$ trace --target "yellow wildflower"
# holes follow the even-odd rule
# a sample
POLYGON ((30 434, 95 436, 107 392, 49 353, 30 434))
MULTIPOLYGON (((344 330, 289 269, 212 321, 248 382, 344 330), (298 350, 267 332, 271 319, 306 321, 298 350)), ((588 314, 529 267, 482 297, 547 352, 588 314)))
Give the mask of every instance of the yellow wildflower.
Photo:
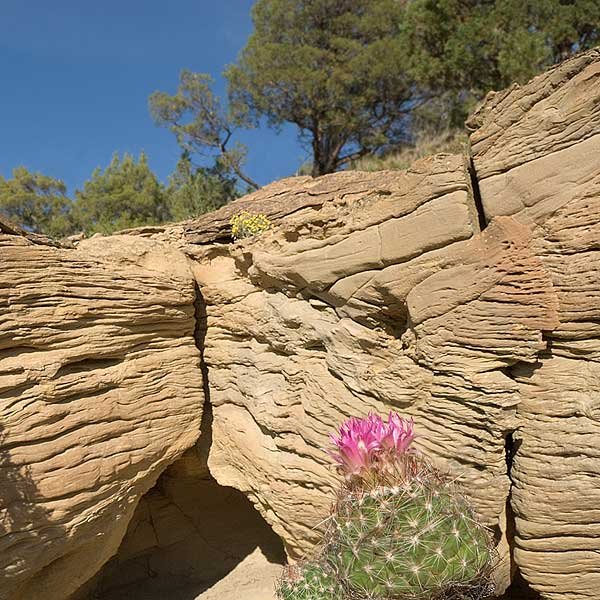
POLYGON ((266 214, 252 214, 247 211, 244 211, 230 218, 231 231, 234 239, 239 239, 257 235, 269 229, 272 225, 266 214))

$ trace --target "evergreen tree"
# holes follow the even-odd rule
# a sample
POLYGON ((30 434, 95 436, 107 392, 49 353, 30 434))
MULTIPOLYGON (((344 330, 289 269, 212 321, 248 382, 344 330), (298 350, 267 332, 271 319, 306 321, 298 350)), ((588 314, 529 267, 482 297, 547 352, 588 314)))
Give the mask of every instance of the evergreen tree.
POLYGON ((66 186, 62 181, 39 173, 32 173, 24 167, 16 167, 12 173, 12 179, 6 179, 0 176, 0 212, 17 224, 28 230, 58 238, 69 235, 75 231, 75 225, 71 217, 72 203, 66 195, 66 186))
POLYGON ((425 123, 438 123, 438 129, 462 125, 467 114, 488 91, 505 89, 514 82, 524 83, 553 64, 565 59, 576 52, 590 48, 600 43, 600 2, 596 0, 413 0, 406 4, 406 12, 401 32, 407 51, 405 66, 432 99, 420 116, 425 117, 425 123))
POLYGON ((167 203, 172 219, 177 221, 195 217, 201 214, 215 210, 239 196, 238 195, 235 178, 227 174, 226 170, 220 169, 218 165, 211 169, 202 167, 194 168, 188 155, 184 154, 177 165, 175 172, 171 177, 166 192, 167 203))
POLYGON ((83 190, 76 192, 76 200, 74 210, 74 217, 81 230, 87 234, 98 232, 107 234, 120 230, 139 226, 160 224, 170 219, 170 215, 166 203, 163 187, 149 167, 146 156, 143 152, 137 161, 130 154, 124 154, 122 160, 116 152, 109 165, 104 171, 97 167, 90 179, 84 185, 83 190))
POLYGON ((425 99, 416 88, 413 78, 405 67, 406 53, 403 37, 399 35, 403 22, 406 1, 392 0, 258 0, 252 12, 254 29, 236 64, 229 67, 225 74, 229 81, 229 92, 232 112, 241 123, 257 123, 263 116, 274 128, 290 122, 298 126, 300 138, 312 151, 314 176, 332 172, 365 155, 406 140, 409 114, 425 99))
POLYGON ((221 174, 231 173, 253 189, 258 189, 259 185, 242 171, 247 152, 246 147, 238 143, 230 145, 236 128, 236 124, 222 106, 220 100, 212 91, 213 80, 210 75, 183 70, 180 76, 180 83, 176 94, 172 95, 158 91, 151 95, 149 101, 150 112, 156 124, 170 129, 175 135, 180 146, 186 155, 196 153, 214 160, 214 168, 221 174))

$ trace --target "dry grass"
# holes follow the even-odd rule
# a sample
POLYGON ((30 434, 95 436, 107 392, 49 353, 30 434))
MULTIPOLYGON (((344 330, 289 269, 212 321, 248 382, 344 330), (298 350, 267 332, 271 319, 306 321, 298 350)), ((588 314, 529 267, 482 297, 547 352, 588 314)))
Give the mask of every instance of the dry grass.
POLYGON ((382 156, 367 156, 354 162, 349 168, 355 170, 369 171, 390 170, 401 170, 406 169, 415 161, 423 157, 443 152, 456 154, 464 152, 467 142, 467 135, 461 130, 454 130, 435 135, 426 135, 417 140, 414 146, 408 146, 382 156))

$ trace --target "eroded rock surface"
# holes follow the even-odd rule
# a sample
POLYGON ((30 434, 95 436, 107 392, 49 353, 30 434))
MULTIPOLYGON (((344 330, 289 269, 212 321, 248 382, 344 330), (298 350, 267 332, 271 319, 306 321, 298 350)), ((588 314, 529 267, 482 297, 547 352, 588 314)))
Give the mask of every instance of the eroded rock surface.
MULTIPOLYGON (((13 528, 0 538, 0 552, 9 600, 35 599, 41 585, 51 586, 84 558, 86 570, 71 576, 86 579, 115 552, 141 495, 153 485, 160 472, 197 438, 203 400, 211 404, 211 432, 201 439, 210 472, 219 485, 243 491, 281 540, 292 560, 313 549, 338 481, 324 452, 328 433, 346 417, 393 409, 416 418, 420 447, 461 481, 484 521, 495 531, 501 560, 496 576, 499 592, 523 577, 526 586, 511 597, 520 599, 534 590, 547 600, 588 600, 599 597, 600 583, 600 307, 600 50, 576 57, 523 86, 491 95, 470 121, 471 151, 468 157, 443 154, 416 162, 407 172, 346 172, 315 179, 303 177, 279 181, 214 213, 185 223, 83 242, 75 249, 51 248, 45 240, 5 226, 0 236, 0 400, 3 412, 2 452, 11 480, 1 488, 9 500, 2 519, 13 528), (237 242, 231 239, 229 218, 243 210, 268 215, 274 227, 259 236, 237 242)), ((116 558, 99 577, 105 582, 122 568, 127 576, 173 547, 185 557, 185 537, 177 540, 177 508, 194 494, 177 495, 191 480, 172 466, 170 485, 151 491, 141 503, 116 558), (153 511, 163 526, 163 542, 150 522, 153 511)), ((233 588, 223 580, 211 592, 226 599, 233 588)), ((256 563, 251 552, 232 572, 256 563)), ((191 510, 188 516, 197 526, 203 515, 191 510)))
POLYGON ((53 248, 40 239, 2 232, 0 238, 0 598, 7 600, 63 599, 95 573, 118 548, 139 498, 153 485, 162 470, 197 439, 203 403, 202 380, 194 337, 194 285, 182 255, 147 240, 122 238, 106 254, 106 240, 91 240, 77 250, 53 248), (170 270, 162 269, 169 260, 180 266, 170 270))
POLYGON ((512 371, 519 393, 517 446, 512 473, 514 484, 511 501, 516 517, 515 558, 527 580, 546 598, 577 600, 600 597, 600 302, 600 50, 592 51, 564 63, 523 86, 492 96, 471 120, 473 158, 487 219, 509 214, 532 230, 531 248, 551 278, 558 304, 559 325, 545 334, 547 348, 535 365, 520 365, 512 371))
POLYGON ((461 157, 443 155, 418 162, 406 173, 347 173, 318 179, 297 178, 279 183, 179 230, 186 253, 198 263, 195 270, 207 307, 205 353, 215 418, 210 467, 217 480, 245 491, 284 540, 291 557, 303 553, 318 537, 318 526, 327 509, 334 480, 322 453, 327 431, 347 415, 394 408, 417 417, 421 446, 459 476, 485 521, 498 532, 503 563, 498 575, 501 589, 519 569, 532 587, 548 598, 590 598, 600 590, 600 564, 595 512, 600 501, 597 396, 598 334, 600 175, 600 60, 598 50, 577 57, 524 86, 492 95, 471 121, 473 169, 477 182, 474 193, 461 157), (225 231, 229 216, 244 209, 268 213, 276 227, 255 239, 228 246, 225 231), (281 214, 289 199, 289 214, 281 214))
MULTIPOLYGON (((219 482, 245 491, 284 541, 291 557, 307 552, 319 536, 319 526, 330 506, 335 479, 322 448, 328 446, 327 433, 349 415, 394 409, 416 416, 421 446, 460 477, 486 523, 500 534, 507 529, 505 509, 511 483, 506 465, 505 436, 517 427, 518 385, 504 370, 519 363, 534 364, 546 346, 542 332, 558 326, 556 297, 548 273, 531 249, 531 230, 510 217, 499 218, 481 233, 461 157, 439 156, 416 165, 415 171, 401 174, 345 174, 333 202, 341 206, 327 222, 313 204, 300 218, 296 213, 259 238, 232 245, 188 247, 186 251, 197 259, 196 273, 207 308, 205 351, 214 421, 209 467, 219 482), (362 183, 369 177, 377 191, 348 194, 354 178, 362 183), (306 227, 306 234, 295 236, 290 231, 306 227), (450 206, 447 216, 436 208, 450 206), (304 226, 319 219, 321 226, 304 226), (409 185, 419 176, 421 185, 409 185)), ((318 183, 291 179, 292 195, 318 191, 318 183)), ((509 582, 508 546, 500 545, 504 561, 499 573, 502 587, 509 582)), ((332 176, 318 181, 328 189, 339 176, 332 176)))

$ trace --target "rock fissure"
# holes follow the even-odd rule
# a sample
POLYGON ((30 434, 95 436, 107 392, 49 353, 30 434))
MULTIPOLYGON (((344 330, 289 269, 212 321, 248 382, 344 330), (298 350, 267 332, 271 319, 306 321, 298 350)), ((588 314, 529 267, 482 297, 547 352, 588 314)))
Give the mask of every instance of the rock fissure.
POLYGON ((511 475, 514 460, 518 450, 519 441, 515 440, 515 434, 519 431, 517 430, 506 432, 505 439, 505 450, 506 472, 510 482, 510 486, 507 497, 506 504, 506 515, 505 534, 510 551, 509 560, 509 568, 511 575, 511 583, 503 596, 503 600, 542 600, 540 594, 531 587, 521 574, 517 560, 515 558, 515 537, 517 530, 516 519, 513 504, 513 486, 515 485, 511 475))
POLYGON ((488 225, 488 221, 485 212, 484 205, 482 199, 475 165, 471 153, 471 149, 469 145, 467 160, 467 170, 470 181, 470 189, 478 220, 480 231, 484 231, 488 225))

